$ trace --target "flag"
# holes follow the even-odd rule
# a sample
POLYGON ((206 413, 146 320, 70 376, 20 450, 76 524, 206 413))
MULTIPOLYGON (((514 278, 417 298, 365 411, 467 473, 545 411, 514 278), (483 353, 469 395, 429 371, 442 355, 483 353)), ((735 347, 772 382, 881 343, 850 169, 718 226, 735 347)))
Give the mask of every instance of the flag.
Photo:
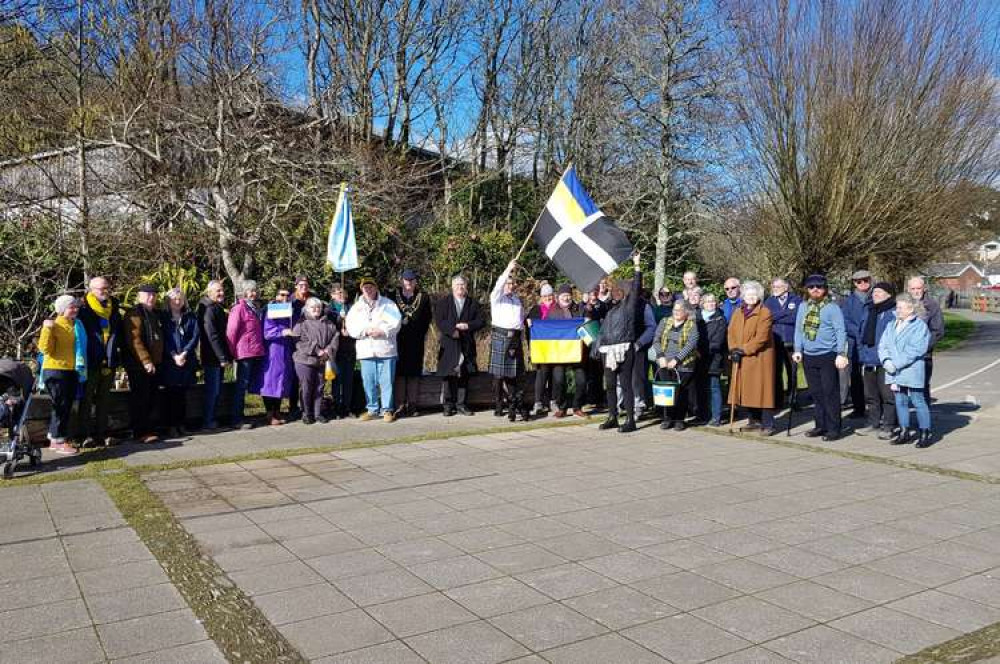
POLYGON ((345 272, 359 267, 352 211, 347 184, 342 182, 336 209, 331 224, 328 237, 327 260, 336 272, 345 272))
POLYGON ((292 303, 288 302, 280 303, 276 302, 274 303, 268 303, 266 311, 266 318, 271 319, 288 319, 292 318, 293 310, 292 303))
POLYGON ((584 322, 583 318, 532 320, 530 331, 530 356, 532 364, 556 364, 579 363, 582 358, 582 342, 577 331, 584 322))
POLYGON ((589 291, 604 277, 612 272, 633 253, 633 247, 625 235, 594 203, 578 179, 573 166, 566 170, 548 201, 539 218, 534 235, 536 241, 555 264, 565 274, 583 291, 589 291))

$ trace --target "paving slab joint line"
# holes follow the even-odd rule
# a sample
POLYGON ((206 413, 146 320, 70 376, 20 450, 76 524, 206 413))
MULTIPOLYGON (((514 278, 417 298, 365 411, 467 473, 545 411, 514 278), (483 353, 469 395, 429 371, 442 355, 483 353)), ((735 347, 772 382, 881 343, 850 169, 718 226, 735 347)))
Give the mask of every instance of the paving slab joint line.
POLYGON ((100 476, 98 480, 130 526, 164 569, 169 579, 201 622, 209 636, 229 661, 244 664, 308 664, 306 660, 268 620, 256 606, 226 575, 214 560, 202 553, 196 541, 181 525, 158 497, 149 490, 134 470, 117 474, 100 476))

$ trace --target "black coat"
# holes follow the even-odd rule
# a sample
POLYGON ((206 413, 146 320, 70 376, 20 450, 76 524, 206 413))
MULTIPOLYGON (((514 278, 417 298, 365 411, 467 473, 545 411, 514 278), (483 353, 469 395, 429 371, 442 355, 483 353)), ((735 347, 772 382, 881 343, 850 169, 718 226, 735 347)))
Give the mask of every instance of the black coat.
POLYGON ((203 367, 218 367, 223 363, 232 363, 232 358, 226 335, 227 321, 227 314, 222 304, 203 297, 198 306, 197 313, 200 335, 200 362, 203 367))
POLYGON ((107 323, 109 330, 108 342, 105 344, 103 333, 102 320, 91 308, 85 297, 79 311, 78 318, 87 334, 87 362, 88 370, 93 370, 104 367, 116 368, 122 364, 121 354, 124 336, 123 318, 118 301, 114 298, 110 298, 111 308, 111 314, 107 323))
POLYGON ((698 311, 698 322, 700 327, 699 348, 700 357, 699 362, 704 363, 704 369, 707 373, 718 375, 724 371, 725 359, 728 353, 727 346, 727 323, 721 310, 717 309, 709 320, 705 322, 698 311))
POLYGON ((467 297, 460 317, 456 312, 454 297, 449 294, 436 302, 434 309, 434 321, 440 332, 440 345, 438 360, 437 376, 442 377, 455 376, 460 357, 464 358, 463 367, 469 374, 477 372, 475 332, 486 325, 478 302, 471 297, 467 297), (458 331, 458 338, 452 336, 456 323, 465 322, 470 328, 466 331, 458 331))
POLYGON ((392 298, 402 314, 401 326, 396 338, 398 357, 396 368, 396 375, 408 377, 417 377, 422 375, 426 336, 431 322, 432 314, 430 298, 426 293, 418 289, 413 298, 405 299, 401 290, 397 289, 392 298))
POLYGON ((637 338, 637 318, 641 318, 640 303, 644 307, 645 303, 639 295, 642 282, 640 271, 636 271, 634 277, 632 286, 625 298, 619 302, 610 305, 604 317, 602 322, 598 346, 613 345, 624 343, 634 343, 637 338))

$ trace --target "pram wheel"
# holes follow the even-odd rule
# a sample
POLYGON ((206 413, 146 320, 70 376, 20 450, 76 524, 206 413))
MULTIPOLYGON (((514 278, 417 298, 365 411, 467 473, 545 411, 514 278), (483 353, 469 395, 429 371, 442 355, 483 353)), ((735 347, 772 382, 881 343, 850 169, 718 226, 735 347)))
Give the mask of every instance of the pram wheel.
POLYGON ((4 479, 10 479, 14 476, 14 472, 16 467, 16 460, 11 460, 4 463, 3 468, 3 475, 4 479))

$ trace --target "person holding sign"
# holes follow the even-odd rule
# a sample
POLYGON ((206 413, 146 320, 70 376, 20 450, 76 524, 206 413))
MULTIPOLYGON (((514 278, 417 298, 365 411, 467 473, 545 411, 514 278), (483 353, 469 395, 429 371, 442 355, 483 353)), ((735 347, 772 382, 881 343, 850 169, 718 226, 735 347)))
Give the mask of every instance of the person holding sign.
POLYGON ((263 330, 266 352, 263 361, 263 379, 261 394, 265 406, 267 422, 271 426, 279 426, 287 421, 281 418, 281 400, 287 398, 291 401, 295 383, 293 363, 294 340, 287 337, 284 332, 292 328, 293 303, 289 302, 289 293, 287 289, 279 288, 273 301, 267 307, 263 324, 263 330))
MULTIPOLYGON (((582 418, 586 417, 582 409, 586 395, 586 376, 581 354, 581 360, 575 362, 554 364, 552 368, 552 379, 553 395, 558 409, 552 415, 556 418, 561 418, 566 416, 569 404, 567 393, 567 374, 572 372, 575 382, 575 386, 572 407, 574 416, 582 418)), ((557 289, 556 304, 549 312, 547 320, 574 320, 575 328, 579 328, 584 323, 582 311, 579 304, 573 301, 572 290, 570 284, 563 284, 557 289)), ((583 341, 576 341, 579 346, 583 341)))
POLYGON ((360 417, 360 421, 369 421, 381 414, 385 422, 395 422, 393 385, 397 354, 396 337, 401 325, 401 314, 395 303, 390 299, 380 295, 378 287, 371 277, 363 277, 360 283, 363 294, 349 310, 346 319, 347 333, 356 340, 355 351, 361 366, 362 380, 366 397, 366 410, 360 417))

